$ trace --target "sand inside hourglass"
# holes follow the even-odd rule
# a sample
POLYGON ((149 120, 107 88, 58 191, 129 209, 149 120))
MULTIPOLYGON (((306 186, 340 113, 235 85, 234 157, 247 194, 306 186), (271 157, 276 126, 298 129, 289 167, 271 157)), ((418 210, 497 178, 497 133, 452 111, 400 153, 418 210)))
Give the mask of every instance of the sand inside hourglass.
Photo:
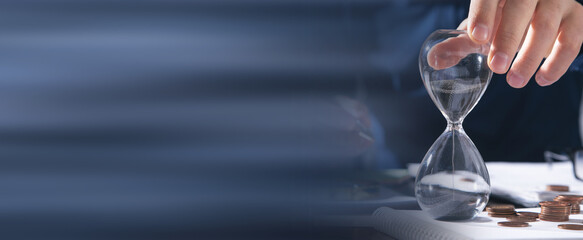
POLYGON ((434 80, 430 82, 431 86, 430 87, 440 111, 453 122, 457 122, 467 114, 475 105, 481 96, 488 83, 487 79, 446 79, 444 80, 434 80))
POLYGON ((465 220, 473 218, 486 204, 490 193, 489 184, 480 176, 474 173, 466 171, 457 171, 453 172, 440 172, 436 174, 428 175, 421 179, 416 190, 418 195, 424 196, 419 203, 427 207, 430 214, 440 220, 465 220))

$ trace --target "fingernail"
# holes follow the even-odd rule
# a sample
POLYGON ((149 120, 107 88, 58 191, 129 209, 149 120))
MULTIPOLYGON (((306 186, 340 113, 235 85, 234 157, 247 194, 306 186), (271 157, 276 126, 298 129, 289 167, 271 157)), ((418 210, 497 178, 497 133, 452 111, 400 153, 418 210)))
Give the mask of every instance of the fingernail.
POLYGON ((520 75, 512 72, 508 74, 508 81, 509 85, 515 88, 521 88, 523 85, 524 81, 524 77, 523 77, 520 75))
POLYGON ((493 71, 497 73, 502 73, 506 72, 507 67, 508 63, 508 57, 505 53, 499 52, 493 56, 493 57, 490 63, 491 66, 493 71))
POLYGON ((480 41, 484 41, 488 40, 488 29, 486 25, 482 24, 476 24, 472 32, 472 36, 477 40, 480 41))
POLYGON ((541 86, 547 86, 552 84, 553 83, 547 80, 547 79, 540 75, 536 75, 536 79, 537 83, 541 86))

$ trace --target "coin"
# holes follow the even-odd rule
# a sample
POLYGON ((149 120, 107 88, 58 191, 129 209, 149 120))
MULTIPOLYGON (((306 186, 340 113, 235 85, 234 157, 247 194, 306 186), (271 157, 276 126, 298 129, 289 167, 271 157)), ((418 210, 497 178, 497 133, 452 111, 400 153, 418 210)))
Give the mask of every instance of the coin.
POLYGON ((543 206, 541 212, 541 213, 548 212, 552 213, 553 212, 557 213, 564 212, 569 213, 571 210, 572 209, 568 207, 562 208, 555 208, 547 207, 543 206))
POLYGON ((568 216, 550 216, 542 215, 538 218, 543 221, 558 222, 562 222, 570 220, 568 216))
POLYGON ((552 215, 561 214, 568 214, 572 211, 571 210, 567 208, 567 209, 560 210, 546 209, 541 210, 541 214, 548 214, 552 215))
POLYGON ((490 217, 501 218, 505 218, 509 217, 516 216, 515 214, 489 214, 490 217))
POLYGON ((567 194, 560 194, 562 195, 558 195, 557 198, 571 199, 576 200, 574 199, 581 200, 583 199, 583 195, 579 195, 567 194))
POLYGON ((553 199, 556 201, 570 203, 572 207, 571 212, 572 214, 576 214, 580 213, 580 206, 581 202, 583 199, 583 195, 574 195, 562 194, 564 195, 559 195, 553 199))
POLYGON ((506 211, 487 211, 490 213, 502 214, 506 214, 517 213, 513 210, 509 210, 511 211, 504 210, 506 211))
POLYGON ((539 203, 541 207, 541 211, 539 215, 539 219, 543 221, 560 222, 569 221, 569 216, 572 212, 571 203, 567 202, 559 201, 544 201, 539 203))
POLYGON ((512 211, 513 212, 489 212, 489 214, 504 215, 516 215, 516 212, 512 211))
POLYGON ((461 178, 460 181, 469 182, 475 182, 475 180, 471 178, 461 178))
POLYGON ((547 191, 551 191, 568 192, 569 190, 569 186, 563 185, 547 185, 546 189, 547 191))
POLYGON ((536 222, 538 218, 534 217, 516 216, 511 216, 506 218, 508 221, 517 222, 536 222))
POLYGON ((516 211, 517 215, 521 216, 530 217, 538 218, 539 217, 539 213, 533 212, 517 212, 516 211))
POLYGON ((511 211, 509 210, 514 211, 515 209, 514 205, 508 204, 500 204, 496 205, 492 205, 487 207, 486 209, 489 211, 502 211, 506 210, 511 211))
POLYGON ((567 218, 556 218, 558 219, 551 218, 541 217, 540 220, 550 222, 565 222, 570 220, 567 218))
POLYGON ((583 230, 583 225, 579 224, 562 224, 558 225, 558 228, 562 229, 575 230, 583 230))
POLYGON ((571 209, 570 208, 562 209, 545 209, 545 207, 543 207, 539 216, 540 218, 540 215, 568 215, 571 213, 571 209))
POLYGON ((538 204, 541 206, 566 206, 570 205, 569 203, 556 201, 543 201, 538 204))
POLYGON ((496 223, 500 226, 509 227, 526 227, 530 226, 529 224, 525 222, 520 222, 509 221, 505 222, 500 222, 496 223))

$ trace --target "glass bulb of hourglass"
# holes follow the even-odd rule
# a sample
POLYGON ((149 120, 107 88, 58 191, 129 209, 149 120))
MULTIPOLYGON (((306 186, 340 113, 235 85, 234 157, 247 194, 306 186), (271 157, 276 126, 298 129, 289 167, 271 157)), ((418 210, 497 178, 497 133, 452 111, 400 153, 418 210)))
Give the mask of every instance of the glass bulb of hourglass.
POLYGON ((489 198, 490 192, 490 186, 489 175, 483 160, 477 148, 463 130, 462 123, 464 119, 477 103, 485 91, 493 73, 487 65, 487 57, 489 50, 489 44, 476 44, 469 37, 465 31, 453 30, 437 30, 429 36, 424 43, 420 53, 419 62, 420 70, 424 84, 432 100, 447 120, 446 130, 438 138, 427 152, 420 166, 415 183, 415 191, 417 200, 421 208, 435 218, 441 220, 465 220, 473 218, 484 209, 489 198))

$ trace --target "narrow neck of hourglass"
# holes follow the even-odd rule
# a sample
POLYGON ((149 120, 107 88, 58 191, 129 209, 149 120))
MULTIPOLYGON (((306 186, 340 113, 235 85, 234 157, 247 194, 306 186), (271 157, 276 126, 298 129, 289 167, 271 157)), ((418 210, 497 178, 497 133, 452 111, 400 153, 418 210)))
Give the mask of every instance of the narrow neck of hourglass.
POLYGON ((445 130, 450 131, 463 131, 462 122, 463 121, 460 121, 456 122, 448 122, 447 129, 445 130))

